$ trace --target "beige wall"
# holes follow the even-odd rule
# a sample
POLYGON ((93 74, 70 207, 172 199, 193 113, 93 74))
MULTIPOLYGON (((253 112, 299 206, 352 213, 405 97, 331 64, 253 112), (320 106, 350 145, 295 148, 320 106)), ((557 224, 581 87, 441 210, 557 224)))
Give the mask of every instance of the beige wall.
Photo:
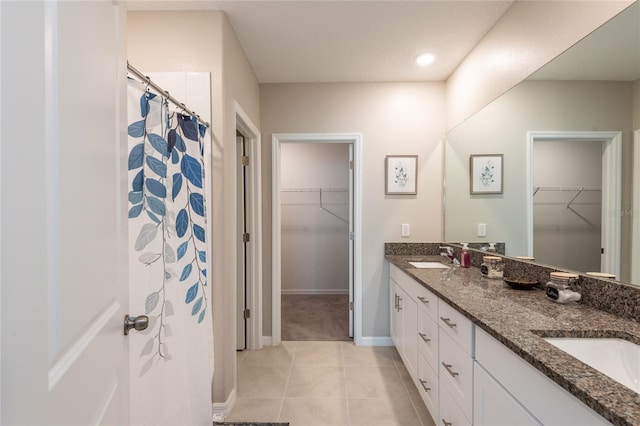
MULTIPOLYGON (((487 241, 506 241, 507 255, 525 255, 527 250, 526 209, 526 131, 623 131, 622 166, 622 211, 631 209, 632 99, 631 82, 614 82, 526 81, 514 88, 452 131, 447 134, 446 167, 447 194, 446 203, 445 237, 447 241, 476 241, 476 223, 487 223, 487 241), (487 154, 504 153, 504 194, 479 197, 470 197, 468 172, 469 154, 487 154)), ((628 279, 630 236, 630 217, 622 217, 622 279, 628 279)))
POLYGON ((633 85, 633 126, 634 130, 640 129, 640 80, 636 80, 633 85))
POLYGON ((230 301, 235 300, 235 269, 232 265, 236 265, 235 234, 235 124, 234 101, 239 104, 256 126, 260 125, 260 111, 258 83, 233 31, 223 13, 214 11, 165 11, 161 12, 128 12, 128 58, 131 64, 143 71, 203 71, 211 73, 212 89, 212 169, 209 174, 212 184, 212 234, 213 269, 209 277, 212 291, 215 344, 215 365, 213 395, 215 402, 225 402, 234 386, 235 345, 234 341, 235 331, 231 326, 234 322, 234 306, 230 301))
MULTIPOLYGON (((362 282, 363 337, 389 336, 388 273, 383 254, 383 243, 389 241, 436 241, 441 239, 442 222, 441 199, 442 165, 441 139, 444 132, 444 83, 345 83, 341 84, 261 84, 262 137, 264 141, 270 141, 272 133, 318 133, 353 132, 362 133, 363 159, 363 225, 362 282), (384 159, 389 154, 419 154, 418 196, 386 196, 384 192, 384 159), (411 223, 411 238, 400 238, 400 227, 402 223, 411 223)), ((264 336, 271 336, 271 214, 271 145, 263 143, 263 212, 264 236, 263 244, 264 336)))
POLYGON ((472 51, 448 79, 446 99, 447 117, 446 129, 450 130, 531 74, 545 64, 614 16, 634 1, 518 1, 513 4, 485 37, 472 51))

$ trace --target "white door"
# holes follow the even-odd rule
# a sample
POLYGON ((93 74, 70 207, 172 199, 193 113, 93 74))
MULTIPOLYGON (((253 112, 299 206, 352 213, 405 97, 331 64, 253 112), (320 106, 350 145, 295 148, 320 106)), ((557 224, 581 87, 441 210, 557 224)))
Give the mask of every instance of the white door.
POLYGON ((125 12, 111 2, 0 2, 1 80, 0 186, 1 255, 1 411, 1 424, 128 424, 128 386, 127 339, 123 334, 123 319, 128 307, 126 209, 126 127, 124 111, 124 34, 125 12))

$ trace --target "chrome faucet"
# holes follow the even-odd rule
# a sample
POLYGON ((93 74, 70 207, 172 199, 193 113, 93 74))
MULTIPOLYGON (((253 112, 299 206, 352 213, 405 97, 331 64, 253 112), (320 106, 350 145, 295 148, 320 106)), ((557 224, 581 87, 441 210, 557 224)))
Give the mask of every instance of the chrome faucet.
POLYGON ((453 247, 446 246, 442 246, 438 248, 441 250, 445 250, 445 252, 441 252, 440 254, 441 256, 449 258, 454 265, 458 265, 461 263, 455 257, 455 255, 453 247))

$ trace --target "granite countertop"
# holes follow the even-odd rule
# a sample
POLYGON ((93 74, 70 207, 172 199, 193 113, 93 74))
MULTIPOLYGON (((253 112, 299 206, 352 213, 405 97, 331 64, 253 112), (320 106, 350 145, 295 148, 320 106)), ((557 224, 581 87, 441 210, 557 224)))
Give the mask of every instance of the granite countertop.
POLYGON ((562 305, 549 300, 542 289, 524 290, 513 290, 501 280, 488 279, 481 275, 479 268, 423 269, 415 269, 408 261, 444 261, 441 256, 409 256, 387 255, 386 259, 407 273, 527 362, 572 394, 605 418, 616 425, 640 425, 640 395, 543 340, 543 337, 620 337, 640 345, 640 323, 578 304, 562 305))

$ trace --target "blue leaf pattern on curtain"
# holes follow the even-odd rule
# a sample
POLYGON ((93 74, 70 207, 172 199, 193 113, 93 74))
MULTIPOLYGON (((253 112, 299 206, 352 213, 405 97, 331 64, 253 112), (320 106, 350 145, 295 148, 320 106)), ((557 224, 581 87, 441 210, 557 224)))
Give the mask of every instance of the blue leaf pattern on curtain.
POLYGON ((140 252, 138 260, 143 268, 157 268, 158 284, 147 296, 144 309, 150 320, 149 328, 142 333, 149 336, 139 356, 148 358, 140 372, 141 376, 148 372, 159 360, 171 360, 168 341, 171 335, 168 317, 173 316, 175 303, 186 303, 194 324, 201 324, 209 307, 207 297, 206 258, 206 217, 204 183, 203 139, 206 129, 193 117, 170 111, 167 100, 146 90, 140 98, 140 116, 128 125, 129 145, 128 165, 130 184, 130 191, 128 195, 130 224, 136 236, 133 250, 140 252), (183 287, 184 300, 168 300, 166 289, 168 285, 183 287))

